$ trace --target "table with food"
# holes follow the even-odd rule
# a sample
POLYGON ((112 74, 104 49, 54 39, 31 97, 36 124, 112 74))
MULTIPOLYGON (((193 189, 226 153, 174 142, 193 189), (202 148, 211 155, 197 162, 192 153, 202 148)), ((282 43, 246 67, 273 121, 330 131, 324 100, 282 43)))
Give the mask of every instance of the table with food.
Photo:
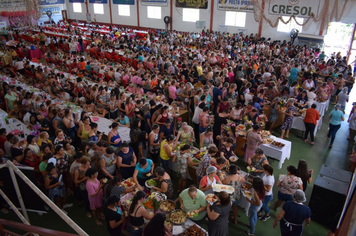
POLYGON ((271 142, 263 143, 259 146, 264 152, 265 156, 271 157, 271 158, 279 160, 279 163, 278 168, 281 169, 285 159, 289 159, 291 154, 291 148, 292 144, 290 141, 278 138, 272 135, 271 134, 268 141, 272 141, 271 142))

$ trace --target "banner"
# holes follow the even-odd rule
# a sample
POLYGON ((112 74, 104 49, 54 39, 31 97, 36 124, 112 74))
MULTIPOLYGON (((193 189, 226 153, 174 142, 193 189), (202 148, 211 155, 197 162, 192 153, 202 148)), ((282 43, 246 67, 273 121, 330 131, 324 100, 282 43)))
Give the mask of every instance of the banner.
POLYGON ((86 1, 82 0, 69 0, 69 3, 83 3, 86 1))
POLYGON ((51 11, 52 13, 52 17, 53 15, 57 15, 61 14, 61 7, 57 6, 52 6, 54 7, 44 7, 40 9, 41 11, 41 15, 44 16, 42 15, 47 15, 46 13, 47 11, 51 11))
POLYGON ((290 16, 293 15, 297 17, 309 17, 313 12, 317 18, 319 12, 320 4, 321 0, 272 0, 274 1, 269 0, 269 2, 268 13, 272 15, 290 16))
POLYGON ((218 7, 217 5, 218 10, 238 11, 249 12, 253 12, 253 6, 252 1, 248 0, 219 0, 218 3, 218 7))
POLYGON ((135 0, 113 0, 113 4, 117 4, 128 5, 135 5, 135 0))
POLYGON ((0 0, 0 7, 1 11, 5 11, 6 9, 10 9, 12 12, 14 8, 26 8, 26 5, 24 0, 0 0))
POLYGON ((145 6, 168 6, 168 4, 167 0, 141 0, 141 4, 145 6))
POLYGON ((61 4, 65 4, 65 0, 40 0, 40 5, 50 5, 61 4))
POLYGON ((108 3, 107 0, 89 0, 89 3, 94 3, 107 4, 108 3))
POLYGON ((208 5, 208 1, 206 0, 176 0, 176 7, 181 8, 192 8, 207 9, 208 5))

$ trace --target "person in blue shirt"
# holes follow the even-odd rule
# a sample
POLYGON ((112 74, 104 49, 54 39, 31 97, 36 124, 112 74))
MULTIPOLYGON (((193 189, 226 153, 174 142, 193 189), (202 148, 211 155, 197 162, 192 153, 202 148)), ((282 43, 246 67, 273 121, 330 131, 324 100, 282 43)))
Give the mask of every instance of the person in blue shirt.
POLYGON ((221 89, 222 85, 221 83, 217 83, 215 87, 213 89, 213 96, 214 110, 214 114, 216 114, 217 108, 219 104, 219 102, 222 102, 222 93, 221 89))
POLYGON ((161 140, 163 140, 170 135, 174 135, 175 131, 174 133, 175 129, 174 131, 174 126, 170 119, 168 119, 165 121, 165 125, 162 125, 160 129, 160 136, 161 140))
POLYGON ((117 119, 114 121, 119 122, 119 126, 128 127, 130 127, 130 122, 128 117, 123 113, 119 113, 119 115, 117 119))
POLYGON ((344 121, 343 112, 340 110, 341 106, 340 104, 336 104, 333 111, 330 113, 329 118, 330 121, 329 126, 329 131, 327 135, 328 140, 329 139, 331 138, 331 141, 329 147, 332 148, 335 137, 338 130, 340 129, 341 125, 341 121, 344 121))
POLYGON ((147 159, 144 157, 141 157, 136 165, 135 170, 133 175, 133 179, 137 185, 138 186, 145 186, 145 184, 146 180, 151 179, 153 176, 154 164, 152 160, 151 159, 147 159))
POLYGON ((289 79, 289 84, 291 84, 295 81, 297 80, 298 72, 299 74, 299 69, 297 69, 298 65, 299 64, 295 64, 295 66, 291 69, 289 79))

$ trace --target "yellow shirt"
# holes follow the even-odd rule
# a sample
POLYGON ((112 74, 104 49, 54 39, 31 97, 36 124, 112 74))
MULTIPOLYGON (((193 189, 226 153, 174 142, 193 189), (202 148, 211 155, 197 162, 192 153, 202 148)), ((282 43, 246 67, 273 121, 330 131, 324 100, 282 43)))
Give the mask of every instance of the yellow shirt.
POLYGON ((200 66, 195 67, 197 68, 197 71, 199 76, 203 75, 202 67, 200 66))
MULTIPOLYGON (((165 144, 169 144, 167 142, 167 140, 164 140, 161 144, 160 151, 160 155, 162 159, 166 161, 170 159, 170 158, 164 148, 165 144)), ((172 146, 168 145, 168 146, 170 150, 171 152, 172 150, 172 146)))

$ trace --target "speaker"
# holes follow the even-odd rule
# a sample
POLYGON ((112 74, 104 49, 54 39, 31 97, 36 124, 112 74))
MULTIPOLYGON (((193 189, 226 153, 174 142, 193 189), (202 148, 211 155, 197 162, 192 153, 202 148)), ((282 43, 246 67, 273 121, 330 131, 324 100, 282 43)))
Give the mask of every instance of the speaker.
POLYGON ((337 169, 324 164, 323 164, 319 173, 320 174, 329 177, 333 179, 339 180, 343 182, 350 183, 352 177, 352 173, 351 172, 340 169, 337 169))
POLYGON ((349 187, 349 183, 334 179, 319 173, 315 181, 310 200, 309 205, 312 214, 311 219, 323 225, 328 226, 330 225, 330 222, 336 214, 342 211, 346 198, 348 189, 349 187))

